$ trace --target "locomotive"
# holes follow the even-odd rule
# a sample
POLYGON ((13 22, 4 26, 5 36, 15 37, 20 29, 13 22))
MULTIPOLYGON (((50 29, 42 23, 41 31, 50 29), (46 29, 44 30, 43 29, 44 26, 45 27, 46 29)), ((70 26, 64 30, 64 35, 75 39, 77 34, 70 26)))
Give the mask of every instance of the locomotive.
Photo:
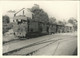
MULTIPOLYGON (((44 20, 42 21, 34 20, 32 16, 34 14, 30 12, 30 13, 27 14, 31 14, 29 16, 26 14, 27 13, 25 8, 22 9, 16 13, 14 14, 13 21, 14 23, 13 23, 13 31, 14 31, 14 35, 20 38, 24 38, 24 37, 27 37, 28 38, 32 36, 35 36, 36 35, 36 36, 40 36, 40 35, 52 34, 52 33, 60 32, 62 30, 62 32, 66 32, 64 30, 65 29, 65 26, 61 25, 54 24, 49 22, 49 20, 45 19, 45 21, 44 20), (21 13, 20 12, 21 12, 21 13), (20 14, 19 13, 20 13, 20 14)), ((29 11, 28 11, 29 12, 29 11)))

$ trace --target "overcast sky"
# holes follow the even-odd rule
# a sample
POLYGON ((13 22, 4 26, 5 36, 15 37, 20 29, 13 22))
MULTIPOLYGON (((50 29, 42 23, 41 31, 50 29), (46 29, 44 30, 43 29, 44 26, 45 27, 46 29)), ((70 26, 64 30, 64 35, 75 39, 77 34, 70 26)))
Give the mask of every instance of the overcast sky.
POLYGON ((38 4, 40 7, 41 8, 46 12, 48 13, 49 17, 54 17, 58 20, 64 20, 62 19, 67 20, 71 17, 73 17, 77 19, 77 2, 75 1, 10 1, 6 2, 1 2, 1 4, 2 7, 1 7, 4 15, 6 11, 7 12, 9 10, 19 10, 23 8, 31 8, 34 4, 38 4))
MULTIPOLYGON (((79 1, 79 0, 52 0, 52 1, 79 1)), ((27 0, 1 0, 1 1, 27 1, 27 0)), ((39 0, 36 0, 36 1, 39 1, 39 0)), ((33 1, 31 0, 31 1, 33 1)), ((28 1, 29 1, 29 0, 28 1)), ((42 0, 43 1, 43 0, 42 0)), ((47 0, 48 1, 48 0, 47 0)))

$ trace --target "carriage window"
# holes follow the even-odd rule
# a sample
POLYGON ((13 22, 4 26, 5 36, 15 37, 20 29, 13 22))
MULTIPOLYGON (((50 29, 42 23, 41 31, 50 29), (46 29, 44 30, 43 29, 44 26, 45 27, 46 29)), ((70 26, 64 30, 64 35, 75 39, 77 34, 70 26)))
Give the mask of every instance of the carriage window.
POLYGON ((24 23, 28 21, 27 20, 23 20, 22 18, 22 22, 24 23))
POLYGON ((16 22, 18 22, 18 19, 16 19, 16 22))
POLYGON ((19 24, 23 23, 22 22, 22 20, 18 19, 20 20, 16 19, 16 22, 19 24))

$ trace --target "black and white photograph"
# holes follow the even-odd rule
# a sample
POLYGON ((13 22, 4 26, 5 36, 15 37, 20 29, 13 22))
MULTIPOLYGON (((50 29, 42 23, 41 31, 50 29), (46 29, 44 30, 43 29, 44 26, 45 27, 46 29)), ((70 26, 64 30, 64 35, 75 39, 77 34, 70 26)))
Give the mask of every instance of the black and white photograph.
POLYGON ((2 10, 1 8, 2 16, 2 56, 78 56, 78 1, 3 1, 5 2, 1 2, 2 10))

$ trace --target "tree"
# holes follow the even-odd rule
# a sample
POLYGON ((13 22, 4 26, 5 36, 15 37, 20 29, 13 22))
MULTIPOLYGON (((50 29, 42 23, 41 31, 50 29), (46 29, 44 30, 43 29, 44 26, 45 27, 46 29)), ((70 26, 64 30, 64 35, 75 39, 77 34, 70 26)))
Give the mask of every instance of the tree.
POLYGON ((64 25, 64 22, 60 21, 59 20, 57 24, 62 25, 64 25))
POLYGON ((9 23, 10 21, 10 20, 9 16, 5 15, 3 17, 2 15, 3 23, 9 23))
POLYGON ((55 17, 51 17, 49 20, 50 23, 54 23, 55 25, 56 21, 56 18, 55 17))
POLYGON ((69 24, 70 22, 73 26, 75 31, 77 31, 77 20, 76 19, 72 17, 72 19, 71 17, 68 21, 69 24))
POLYGON ((63 21, 63 25, 66 25, 67 24, 67 20, 66 22, 64 18, 63 21))
POLYGON ((49 19, 48 15, 44 10, 39 7, 39 5, 35 4, 34 5, 30 10, 33 14, 32 19, 37 20, 35 21, 47 22, 49 21, 49 19))
POLYGON ((76 19, 72 17, 72 19, 71 17, 68 21, 68 23, 70 23, 74 25, 78 24, 77 23, 77 20, 76 19))
POLYGON ((39 5, 35 4, 34 5, 31 9, 32 12, 35 10, 39 9, 39 5))

